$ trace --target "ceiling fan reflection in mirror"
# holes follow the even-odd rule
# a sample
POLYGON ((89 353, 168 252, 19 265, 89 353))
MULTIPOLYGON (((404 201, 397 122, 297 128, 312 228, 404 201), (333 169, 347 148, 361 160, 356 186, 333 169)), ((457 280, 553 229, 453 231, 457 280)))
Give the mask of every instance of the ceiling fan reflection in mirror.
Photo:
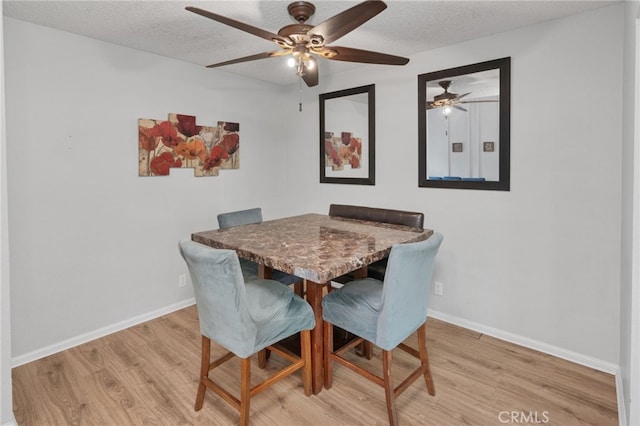
POLYGON ((185 7, 189 11, 273 42, 279 46, 280 50, 261 53, 209 65, 208 68, 212 68, 244 62, 274 57, 292 55, 288 63, 296 69, 296 73, 309 87, 316 86, 319 82, 316 56, 331 60, 364 63, 392 65, 404 65, 409 62, 408 58, 370 51, 329 45, 366 22, 384 10, 388 6, 381 0, 367 0, 329 18, 315 26, 305 23, 315 12, 315 7, 311 2, 297 1, 289 4, 287 10, 298 23, 285 26, 279 30, 277 34, 195 7, 185 7))
POLYGON ((467 112, 469 111, 459 104, 488 102, 499 102, 498 99, 461 100, 463 98, 472 93, 471 91, 460 95, 456 93, 449 92, 449 88, 452 84, 452 80, 442 80, 437 83, 445 90, 442 94, 434 96, 433 101, 427 101, 426 109, 428 110, 438 108, 442 108, 443 113, 446 117, 452 112, 452 108, 467 112))

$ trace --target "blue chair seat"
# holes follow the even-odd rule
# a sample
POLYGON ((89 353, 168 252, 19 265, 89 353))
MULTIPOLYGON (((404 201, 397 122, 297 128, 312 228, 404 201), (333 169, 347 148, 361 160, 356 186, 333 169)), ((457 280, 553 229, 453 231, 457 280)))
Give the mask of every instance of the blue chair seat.
POLYGON ((312 329, 315 325, 315 319, 310 305, 295 295, 291 289, 273 280, 257 279, 245 283, 248 311, 257 328, 254 342, 249 354, 255 353, 298 332, 303 329, 312 329))
POLYGON ((344 329, 371 342, 376 342, 377 324, 380 312, 383 285, 380 280, 370 278, 359 280, 354 280, 338 290, 333 291, 323 299, 323 316, 334 325, 344 329))

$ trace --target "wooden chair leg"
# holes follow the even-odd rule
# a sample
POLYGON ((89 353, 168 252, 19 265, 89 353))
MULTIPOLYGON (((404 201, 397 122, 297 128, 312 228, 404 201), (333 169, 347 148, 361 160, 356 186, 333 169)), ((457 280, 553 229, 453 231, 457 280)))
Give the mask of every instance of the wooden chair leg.
POLYGON ((365 340, 359 344, 355 347, 355 351, 356 355, 366 358, 367 360, 371 360, 373 351, 372 349, 373 347, 372 343, 366 340, 365 340))
POLYGON ((250 409, 250 391, 251 387, 250 378, 250 374, 251 358, 250 357, 246 358, 241 358, 241 378, 240 401, 240 426, 248 426, 249 417, 250 409))
POLYGON ((372 343, 366 340, 364 341, 363 342, 363 355, 367 360, 371 360, 372 359, 373 345, 372 343))
POLYGON ((206 387, 204 383, 203 378, 208 377, 210 361, 210 346, 211 342, 209 338, 202 336, 202 346, 201 363, 200 376, 198 388, 195 405, 195 411, 199 411, 202 407, 206 391, 206 387))
POLYGON ((263 349, 258 352, 258 365, 260 369, 265 369, 267 360, 270 358, 271 351, 268 349, 263 349))
POLYGON ((311 396, 312 392, 312 376, 311 353, 311 347, 310 330, 301 330, 301 356, 303 359, 305 364, 302 370, 302 375, 304 391, 306 396, 311 396))
POLYGON ((333 325, 325 320, 324 323, 324 351, 323 355, 324 363, 324 386, 326 389, 330 389, 332 385, 333 369, 333 361, 331 358, 331 354, 333 354, 333 325))
POLYGON ((302 298, 304 298, 304 282, 305 281, 301 280, 295 283, 294 284, 294 293, 302 298))
POLYGON ((383 350, 383 372, 384 386, 387 405, 387 409, 389 420, 389 424, 392 426, 398 425, 398 420, 395 400, 395 396, 391 371, 392 361, 392 351, 383 350))
POLYGON ((426 346, 426 323, 417 329, 418 337, 418 341, 420 357, 421 363, 424 369, 424 377, 425 381, 428 391, 429 395, 435 396, 435 389, 432 377, 428 358, 428 354, 426 346))

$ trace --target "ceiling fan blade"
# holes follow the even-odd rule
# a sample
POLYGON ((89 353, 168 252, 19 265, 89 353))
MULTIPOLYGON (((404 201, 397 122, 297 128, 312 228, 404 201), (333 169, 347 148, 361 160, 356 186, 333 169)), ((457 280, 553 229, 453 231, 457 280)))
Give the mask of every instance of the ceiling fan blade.
POLYGON ((465 93, 461 95, 457 96, 457 98, 458 100, 470 94, 472 92, 469 92, 465 93))
POLYGON ((363 24, 384 10, 387 6, 383 1, 377 0, 369 0, 361 3, 334 16, 327 19, 314 27, 309 33, 322 36, 325 44, 331 43, 363 24))
POLYGON ((271 32, 240 22, 230 18, 207 11, 196 7, 188 6, 186 10, 200 15, 235 28, 257 36, 267 40, 276 42, 279 41, 286 44, 291 44, 291 41, 271 32))
POLYGON ((316 60, 314 57, 310 57, 308 61, 313 63, 312 67, 305 67, 305 71, 302 78, 309 88, 317 85, 319 81, 318 70, 318 65, 316 60))
POLYGON ((468 112, 468 110, 458 105, 453 105, 454 108, 460 110, 467 112, 468 112))
POLYGON ((322 50, 317 53, 328 59, 340 61, 378 64, 393 65, 404 65, 408 63, 410 59, 402 57, 376 52, 358 49, 344 47, 330 46, 325 46, 324 50, 328 50, 336 53, 333 55, 323 55, 322 50))
POLYGON ((427 110, 432 109, 434 109, 438 107, 435 103, 436 102, 427 101, 426 104, 426 108, 427 110))
POLYGON ((207 68, 214 68, 222 66, 244 62, 278 56, 282 56, 290 53, 286 51, 276 51, 274 52, 265 52, 244 57, 226 61, 219 63, 208 65, 207 68))

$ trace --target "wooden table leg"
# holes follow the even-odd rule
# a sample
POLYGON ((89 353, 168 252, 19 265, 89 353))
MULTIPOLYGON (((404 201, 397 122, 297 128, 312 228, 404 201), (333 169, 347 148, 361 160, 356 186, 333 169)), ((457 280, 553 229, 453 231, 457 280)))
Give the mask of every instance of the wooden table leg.
POLYGON ((323 332, 322 301, 323 289, 326 284, 307 281, 307 300, 314 312, 316 322, 315 327, 311 332, 311 348, 312 368, 313 394, 317 394, 323 389, 323 332))
POLYGON ((258 274, 259 278, 264 279, 271 279, 272 275, 272 268, 266 266, 262 264, 258 264, 258 274))
MULTIPOLYGON (((266 369, 266 363, 270 355, 270 349, 264 349, 258 352, 258 365, 260 369, 266 369)), ((258 270, 259 278, 264 279, 270 279, 272 275, 272 268, 266 266, 259 263, 258 270)))

